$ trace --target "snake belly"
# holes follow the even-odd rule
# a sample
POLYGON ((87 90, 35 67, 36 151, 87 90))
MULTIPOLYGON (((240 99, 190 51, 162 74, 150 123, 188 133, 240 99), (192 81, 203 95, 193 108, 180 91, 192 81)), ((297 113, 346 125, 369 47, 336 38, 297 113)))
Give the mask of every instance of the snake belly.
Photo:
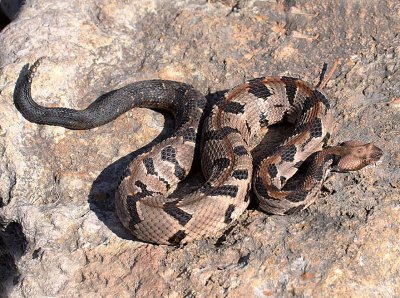
POLYGON ((297 171, 300 164, 313 153, 321 149, 329 137, 332 119, 328 102, 324 95, 299 79, 287 77, 266 77, 250 80, 230 90, 205 119, 200 136, 199 125, 206 103, 204 96, 190 85, 172 81, 156 80, 137 82, 103 95, 83 110, 63 108, 50 108, 39 105, 31 98, 31 84, 40 60, 22 71, 15 87, 14 103, 23 116, 30 121, 41 124, 61 126, 71 129, 88 129, 107 123, 134 107, 146 107, 167 110, 174 115, 176 122, 175 133, 132 161, 128 166, 116 195, 116 211, 123 225, 138 239, 152 243, 176 245, 204 237, 217 235, 242 214, 249 204, 248 193, 252 184, 261 208, 270 213, 289 214, 305 208, 314 201, 321 182, 326 175, 332 154, 325 155, 307 174, 302 187, 289 190, 283 190, 286 183, 297 171), (253 179, 253 162, 248 142, 263 127, 284 121, 295 124, 294 132, 257 166, 253 179), (194 192, 183 197, 169 197, 171 190, 186 177, 192 165, 196 142, 200 138, 201 169, 207 182, 194 192))

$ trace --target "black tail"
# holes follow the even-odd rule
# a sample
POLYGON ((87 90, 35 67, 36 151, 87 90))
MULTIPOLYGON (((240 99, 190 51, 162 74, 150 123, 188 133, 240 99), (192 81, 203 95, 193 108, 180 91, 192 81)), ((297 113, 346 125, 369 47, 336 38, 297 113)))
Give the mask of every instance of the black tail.
POLYGON ((196 94, 195 99, 205 101, 202 95, 187 84, 172 81, 160 80, 152 80, 136 82, 116 90, 107 93, 99 97, 86 108, 82 110, 78 110, 66 108, 52 108, 41 106, 34 101, 31 95, 31 90, 32 80, 39 65, 42 59, 38 59, 29 69, 29 65, 25 65, 21 71, 14 90, 14 103, 19 112, 29 121, 39 124, 61 126, 70 129, 84 130, 100 126, 109 122, 115 119, 134 107, 144 107, 167 110, 173 113, 175 117, 180 118, 181 114, 187 112, 182 110, 182 107, 186 105, 188 100, 188 95, 196 94))

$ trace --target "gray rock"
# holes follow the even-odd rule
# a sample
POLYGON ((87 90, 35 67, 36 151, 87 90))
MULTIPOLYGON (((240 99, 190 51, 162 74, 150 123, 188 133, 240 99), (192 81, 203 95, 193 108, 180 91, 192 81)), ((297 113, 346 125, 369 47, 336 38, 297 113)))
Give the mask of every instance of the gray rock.
MULTIPOLYGON (((25 4, 15 20, 0 33, 0 149, 0 183, 2 230, 0 246, 5 266, 0 262, 0 273, 9 270, 9 278, 0 278, 10 297, 96 297, 100 296, 137 297, 312 297, 353 296, 372 297, 400 297, 400 254, 398 241, 400 232, 399 155, 399 62, 400 49, 398 1, 321 1, 168 1, 164 0, 124 1, 103 0, 97 1, 47 1, 31 0, 25 4), (290 75, 317 84, 323 63, 331 65, 338 58, 341 63, 324 91, 330 99, 337 120, 332 144, 353 138, 374 142, 385 151, 382 163, 355 173, 333 176, 328 179, 318 201, 306 211, 286 217, 270 216, 252 207, 219 239, 203 239, 180 248, 157 246, 133 241, 115 217, 113 200, 118 178, 129 160, 170 133, 173 126, 170 118, 149 110, 132 110, 111 123, 89 131, 69 131, 62 128, 40 126, 27 122, 14 108, 12 96, 15 83, 21 68, 42 56, 47 56, 40 68, 32 92, 37 101, 48 106, 84 107, 105 92, 142 79, 157 78, 185 81, 212 97, 246 79, 267 75, 290 75)), ((197 175, 192 181, 199 184, 197 175)))

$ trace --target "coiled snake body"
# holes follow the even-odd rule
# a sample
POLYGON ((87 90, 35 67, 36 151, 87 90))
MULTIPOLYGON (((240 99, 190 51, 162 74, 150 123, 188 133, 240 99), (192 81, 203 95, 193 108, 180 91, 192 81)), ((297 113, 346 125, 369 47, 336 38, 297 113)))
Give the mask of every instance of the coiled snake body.
POLYGON ((299 79, 287 77, 266 77, 251 80, 238 86, 227 92, 223 100, 214 106, 210 115, 206 117, 201 133, 200 153, 202 170, 207 182, 196 191, 183 197, 168 197, 172 189, 186 177, 192 165, 196 142, 200 133, 199 125, 206 103, 204 96, 189 85, 173 81, 157 80, 137 82, 103 95, 85 109, 80 111, 64 108, 49 108, 38 105, 31 97, 31 83, 40 59, 27 71, 22 71, 15 87, 14 104, 26 119, 34 123, 61 126, 71 129, 89 129, 109 122, 133 107, 148 107, 170 111, 176 119, 176 129, 173 135, 133 160, 128 167, 116 195, 116 211, 123 225, 141 240, 152 243, 178 245, 201 237, 215 235, 240 216, 249 204, 247 193, 252 185, 260 207, 266 212, 276 214, 289 214, 305 208, 315 201, 321 185, 331 168, 341 171, 357 170, 378 160, 383 152, 373 144, 363 144, 358 141, 349 141, 341 145, 323 149, 330 135, 332 124, 329 102, 324 95, 299 79), (248 141, 263 127, 284 121, 296 124, 293 133, 275 149, 273 154, 264 158, 253 172, 253 164, 248 141), (307 158, 308 168, 304 176, 292 183, 290 178, 295 175, 299 167, 307 158))

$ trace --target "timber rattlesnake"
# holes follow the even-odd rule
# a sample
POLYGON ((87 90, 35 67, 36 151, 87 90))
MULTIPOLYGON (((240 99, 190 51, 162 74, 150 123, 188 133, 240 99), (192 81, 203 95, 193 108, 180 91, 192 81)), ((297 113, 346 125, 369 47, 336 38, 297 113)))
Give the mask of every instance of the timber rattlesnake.
POLYGON ((137 82, 103 95, 83 110, 43 107, 34 102, 31 96, 31 84, 40 59, 27 71, 22 71, 15 87, 14 104, 27 120, 40 124, 61 126, 71 129, 89 129, 109 122, 134 107, 146 107, 166 110, 172 113, 176 121, 176 129, 174 134, 131 162, 119 187, 116 198, 117 213, 124 226, 138 238, 146 242, 178 245, 201 237, 215 235, 240 216, 248 205, 248 192, 252 184, 261 209, 274 214, 289 214, 305 208, 315 201, 321 185, 331 168, 341 171, 357 170, 378 160, 383 152, 374 145, 351 141, 321 150, 329 138, 332 122, 328 101, 324 95, 299 79, 287 77, 267 77, 254 79, 240 85, 227 92, 223 100, 214 106, 210 115, 206 117, 201 133, 201 167, 207 182, 192 194, 178 198, 172 198, 167 195, 188 173, 192 165, 196 141, 200 133, 199 124, 206 102, 205 97, 190 85, 172 81, 154 80, 137 82), (293 133, 269 156, 264 158, 253 173, 252 157, 249 151, 249 141, 262 127, 285 121, 296 125, 293 133), (308 167, 304 176, 291 181, 300 166, 307 159, 308 167))

